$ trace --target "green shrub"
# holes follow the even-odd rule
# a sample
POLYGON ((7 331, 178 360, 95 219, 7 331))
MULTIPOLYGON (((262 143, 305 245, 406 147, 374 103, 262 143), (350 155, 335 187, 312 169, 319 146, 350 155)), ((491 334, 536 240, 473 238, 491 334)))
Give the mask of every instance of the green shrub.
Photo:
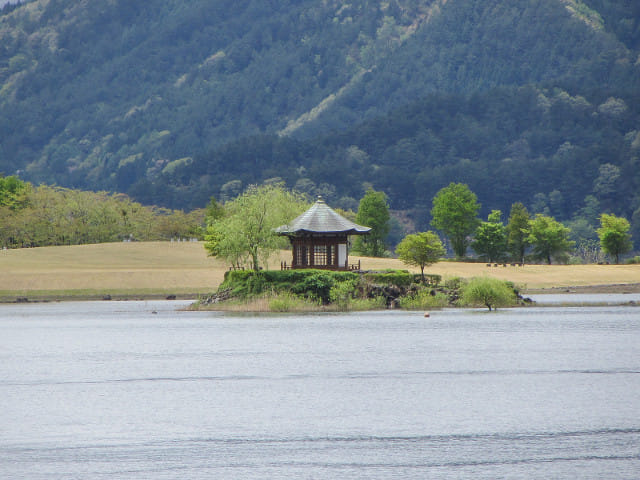
POLYGON ((266 291, 282 292, 289 291, 307 298, 318 299, 325 303, 329 302, 330 289, 337 283, 345 281, 358 281, 359 275, 353 272, 339 272, 322 270, 307 269, 303 270, 265 270, 257 272, 246 270, 226 271, 224 280, 219 289, 231 289, 234 296, 243 297, 258 295, 266 291))
POLYGON ((364 274, 364 277, 367 282, 375 284, 392 285, 407 287, 413 283, 414 275, 405 270, 391 270, 389 271, 369 273, 364 274))
POLYGON ((640 264, 640 256, 637 256, 627 259, 625 263, 628 264, 640 264))
POLYGON ((324 304, 329 303, 330 297, 330 291, 334 284, 334 278, 329 273, 322 271, 317 271, 303 278, 300 282, 295 284, 292 288, 292 292, 306 297, 320 300, 324 304))
POLYGON ((350 304, 355 298, 357 291, 357 282, 353 280, 349 281, 337 282, 331 288, 329 294, 329 300, 334 304, 343 309, 348 309, 350 304))
POLYGON ((462 287, 462 286, 465 282, 465 280, 459 277, 454 277, 445 281, 445 288, 453 290, 458 289, 462 287))
MULTIPOLYGON (((438 286, 442 280, 442 276, 437 274, 425 274, 425 284, 432 286, 438 286)), ((421 274, 413 274, 413 283, 422 283, 422 278, 421 274)))
POLYGON ((449 305, 449 296, 440 292, 436 292, 426 288, 417 291, 415 294, 399 299, 399 304, 401 308, 409 310, 420 310, 430 308, 443 308, 449 305))

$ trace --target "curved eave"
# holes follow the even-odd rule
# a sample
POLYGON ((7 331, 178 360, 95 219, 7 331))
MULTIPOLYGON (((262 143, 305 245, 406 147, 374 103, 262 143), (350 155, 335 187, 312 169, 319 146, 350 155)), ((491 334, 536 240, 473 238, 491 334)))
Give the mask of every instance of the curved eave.
POLYGON ((326 203, 319 198, 317 202, 305 212, 290 222, 275 229, 276 233, 289 236, 300 236, 307 235, 311 236, 332 235, 361 235, 369 233, 371 229, 368 227, 359 225, 343 217, 326 205, 326 203))
POLYGON ((369 228, 364 228, 362 229, 354 229, 339 231, 321 231, 302 229, 297 230, 293 231, 287 230, 275 230, 279 235, 288 236, 322 236, 324 235, 329 236, 336 235, 334 236, 343 235, 361 235, 368 234, 371 229, 369 228))

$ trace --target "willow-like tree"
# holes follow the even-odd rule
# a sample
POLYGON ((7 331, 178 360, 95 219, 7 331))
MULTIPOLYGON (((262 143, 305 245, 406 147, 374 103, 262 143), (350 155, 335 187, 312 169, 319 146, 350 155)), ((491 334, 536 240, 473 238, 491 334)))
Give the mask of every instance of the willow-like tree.
POLYGON ((619 264, 619 256, 631 250, 633 246, 629 232, 630 228, 630 222, 625 218, 616 216, 612 214, 603 213, 600 217, 601 227, 597 229, 598 236, 600 240, 600 244, 603 251, 611 255, 615 258, 615 263, 619 264))
POLYGON ((223 258, 236 267, 247 265, 257 272, 262 265, 266 265, 269 258, 276 250, 285 246, 286 240, 274 233, 275 228, 288 222, 304 211, 308 206, 302 195, 291 192, 278 185, 250 186, 242 195, 225 204, 225 216, 214 221, 207 227, 205 237, 205 248, 211 256, 223 258))
POLYGON ((464 257, 470 242, 470 237, 478 226, 477 214, 480 208, 477 197, 466 184, 452 183, 440 190, 433 199, 433 207, 431 211, 432 219, 431 223, 435 228, 440 230, 448 237, 454 252, 458 258, 464 257))
POLYGON ((463 285, 461 301, 462 305, 475 305, 480 304, 485 306, 490 310, 513 305, 516 303, 516 295, 514 289, 508 285, 505 281, 494 278, 486 277, 477 277, 471 279, 467 284, 463 285))

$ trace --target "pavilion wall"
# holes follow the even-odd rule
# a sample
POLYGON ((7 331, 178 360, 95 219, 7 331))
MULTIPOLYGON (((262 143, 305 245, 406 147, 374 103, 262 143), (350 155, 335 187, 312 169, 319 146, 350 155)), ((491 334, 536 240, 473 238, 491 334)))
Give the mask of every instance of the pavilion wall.
POLYGON ((290 237, 293 253, 293 260, 291 268, 319 268, 339 270, 349 268, 348 261, 348 240, 346 235, 310 235, 306 236, 300 236, 290 237))

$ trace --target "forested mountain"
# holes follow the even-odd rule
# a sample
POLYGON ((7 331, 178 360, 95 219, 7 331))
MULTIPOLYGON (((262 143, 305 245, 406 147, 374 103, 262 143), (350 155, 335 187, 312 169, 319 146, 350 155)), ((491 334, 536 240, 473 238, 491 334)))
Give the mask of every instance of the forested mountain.
POLYGON ((419 224, 427 221, 425 213, 436 190, 452 181, 467 181, 485 208, 507 208, 515 200, 567 220, 589 205, 631 217, 640 205, 640 2, 633 0, 323 0, 32 0, 0 9, 0 172, 30 181, 125 192, 140 201, 175 207, 202 207, 212 194, 221 199, 232 196, 249 183, 279 177, 302 191, 324 194, 339 206, 352 206, 369 184, 388 193, 392 208, 411 211, 419 224))

